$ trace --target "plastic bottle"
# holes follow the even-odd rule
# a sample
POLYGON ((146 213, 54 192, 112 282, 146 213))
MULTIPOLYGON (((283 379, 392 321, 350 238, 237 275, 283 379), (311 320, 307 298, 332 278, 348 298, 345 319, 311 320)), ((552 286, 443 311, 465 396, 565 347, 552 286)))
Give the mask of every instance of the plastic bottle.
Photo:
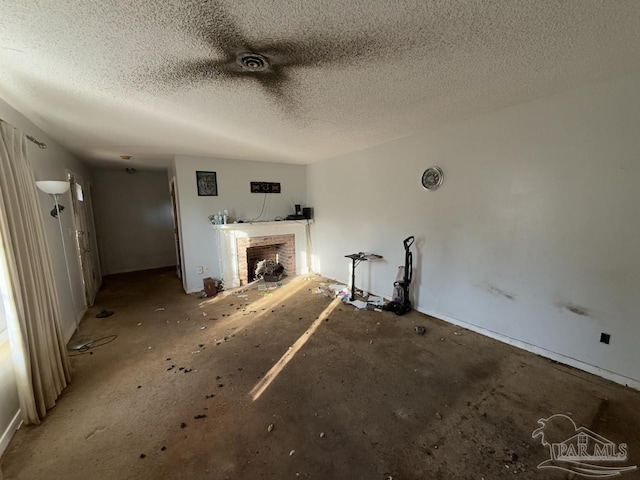
POLYGON ((228 210, 225 209, 223 212, 223 224, 227 224, 228 222, 228 210))

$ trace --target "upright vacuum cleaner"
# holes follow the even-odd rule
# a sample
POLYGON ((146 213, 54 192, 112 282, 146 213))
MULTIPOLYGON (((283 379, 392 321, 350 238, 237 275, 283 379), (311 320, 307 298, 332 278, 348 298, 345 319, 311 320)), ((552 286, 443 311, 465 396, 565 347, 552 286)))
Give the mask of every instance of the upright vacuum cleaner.
POLYGON ((411 310, 411 303, 409 297, 409 288, 412 278, 412 254, 410 248, 414 242, 414 236, 410 236, 403 241, 405 252, 405 265, 398 268, 398 273, 394 285, 393 300, 384 306, 382 310, 395 312, 398 315, 402 315, 411 310))

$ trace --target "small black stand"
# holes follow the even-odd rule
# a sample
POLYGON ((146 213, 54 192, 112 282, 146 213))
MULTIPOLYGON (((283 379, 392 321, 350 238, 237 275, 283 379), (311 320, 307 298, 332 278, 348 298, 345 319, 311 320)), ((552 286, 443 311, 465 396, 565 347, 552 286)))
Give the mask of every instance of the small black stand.
POLYGON ((351 301, 355 300, 355 271, 358 264, 363 261, 374 260, 383 258, 382 256, 374 254, 369 254, 362 252, 358 253, 351 254, 349 255, 345 255, 346 258, 350 258, 352 261, 352 268, 351 291, 350 299, 351 301))

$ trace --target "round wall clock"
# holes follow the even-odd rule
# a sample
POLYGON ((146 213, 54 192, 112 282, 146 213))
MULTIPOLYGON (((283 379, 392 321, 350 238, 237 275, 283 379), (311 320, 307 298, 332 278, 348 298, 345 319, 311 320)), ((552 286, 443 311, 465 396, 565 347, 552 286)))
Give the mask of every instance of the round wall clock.
POLYGON ((423 173, 421 181, 422 185, 425 189, 433 191, 439 188, 442 184, 444 175, 442 169, 439 167, 435 166, 427 168, 423 173))

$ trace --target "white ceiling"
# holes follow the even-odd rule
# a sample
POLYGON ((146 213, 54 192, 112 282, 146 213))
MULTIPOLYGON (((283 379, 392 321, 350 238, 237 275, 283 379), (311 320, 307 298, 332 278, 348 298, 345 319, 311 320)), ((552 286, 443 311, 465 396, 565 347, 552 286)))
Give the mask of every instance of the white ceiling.
POLYGON ((640 69, 640 1, 448 0, 209 0, 4 0, 0 5, 0 96, 65 146, 89 161, 121 163, 120 155, 131 155, 137 164, 164 165, 175 153, 298 163, 308 163, 363 148, 452 122, 640 69), (234 57, 243 52, 261 53, 271 62, 272 70, 260 73, 241 72, 234 57))

